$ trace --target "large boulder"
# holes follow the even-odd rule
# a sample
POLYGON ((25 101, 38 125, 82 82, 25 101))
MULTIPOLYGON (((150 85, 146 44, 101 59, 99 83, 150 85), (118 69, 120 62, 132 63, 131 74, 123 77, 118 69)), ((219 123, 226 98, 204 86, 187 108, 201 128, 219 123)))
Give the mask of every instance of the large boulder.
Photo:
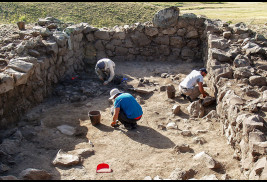
POLYGON ((222 49, 223 50, 229 47, 229 44, 227 40, 225 39, 213 39, 209 41, 210 48, 222 49))
POLYGON ((246 55, 255 54, 264 54, 265 52, 265 50, 260 46, 255 43, 251 42, 249 42, 244 46, 242 48, 244 52, 245 50, 246 54, 246 55))
POLYGON ((29 168, 24 170, 20 173, 20 177, 24 180, 50 180, 52 179, 52 175, 45 171, 46 170, 42 170, 31 168, 29 168))
POLYGON ((257 86, 255 85, 260 86, 266 86, 267 84, 266 77, 256 75, 254 76, 249 77, 249 81, 252 86, 257 86))
POLYGON ((223 78, 227 78, 231 79, 233 76, 233 71, 232 67, 228 64, 224 65, 214 66, 212 72, 212 76, 213 74, 216 81, 217 83, 221 77, 223 78))
POLYGON ((152 21, 153 25, 156 27, 166 28, 177 23, 179 15, 179 8, 177 7, 171 7, 164 9, 157 12, 153 18, 152 21))
POLYGON ((243 121, 243 134, 246 138, 247 140, 249 136, 250 131, 251 132, 254 132, 256 129, 261 131, 266 132, 267 130, 267 124, 263 118, 261 116, 257 115, 253 115, 247 118, 243 121))
POLYGON ((79 164, 81 162, 80 157, 76 155, 72 155, 67 153, 60 150, 59 150, 55 158, 52 162, 52 164, 56 166, 56 165, 65 166, 71 166, 79 164))
POLYGON ((231 62, 231 55, 227 52, 221 50, 219 49, 214 48, 210 49, 210 50, 212 58, 217 60, 221 62, 231 62))
POLYGON ((97 39, 106 40, 110 40, 110 37, 108 32, 99 30, 95 32, 94 31, 94 35, 97 39))
POLYGON ((173 171, 172 171, 169 177, 170 180, 186 180, 188 179, 196 173, 193 169, 186 170, 178 168, 177 168, 173 171))
POLYGON ((188 107, 188 109, 187 107, 190 117, 201 118, 204 116, 204 108, 201 103, 201 100, 199 100, 192 102, 188 107))
POLYGON ((194 160, 204 164, 210 169, 220 168, 219 167, 221 166, 220 163, 215 160, 208 154, 204 151, 201 152, 197 154, 193 157, 194 160))
POLYGON ((26 84, 27 82, 27 80, 30 75, 30 74, 17 71, 11 68, 8 68, 3 72, 9 75, 13 75, 13 77, 15 80, 15 86, 21 85, 22 84, 26 84))
POLYGON ((139 31, 136 31, 134 35, 131 36, 132 40, 134 43, 135 44, 142 47, 143 46, 149 45, 151 41, 144 33, 140 33, 139 31))
POLYGON ((244 66, 246 67, 240 67, 235 69, 234 72, 233 77, 237 79, 248 78, 254 75, 255 70, 253 70, 255 69, 249 66, 244 66))
POLYGON ((233 62, 233 64, 235 67, 239 67, 250 66, 250 62, 248 57, 240 54, 237 56, 236 57, 233 62))
POLYGON ((14 82, 15 82, 12 76, 9 75, 5 73, 0 73, 0 81, 1 79, 0 88, 0 94, 7 92, 10 90, 12 90, 14 87, 14 82))

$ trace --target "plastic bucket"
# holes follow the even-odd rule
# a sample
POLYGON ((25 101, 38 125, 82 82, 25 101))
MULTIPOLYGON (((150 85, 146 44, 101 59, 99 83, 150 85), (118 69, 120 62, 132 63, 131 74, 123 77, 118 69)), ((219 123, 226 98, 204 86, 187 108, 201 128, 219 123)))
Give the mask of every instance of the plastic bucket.
POLYGON ((168 98, 175 98, 175 91, 167 91, 168 98))
POLYGON ((90 118, 91 122, 93 126, 100 124, 100 122, 101 116, 100 111, 90 111, 88 114, 90 118))
POLYGON ((170 84, 170 85, 167 86, 167 92, 168 98, 174 98, 175 96, 175 91, 176 91, 174 86, 170 84))

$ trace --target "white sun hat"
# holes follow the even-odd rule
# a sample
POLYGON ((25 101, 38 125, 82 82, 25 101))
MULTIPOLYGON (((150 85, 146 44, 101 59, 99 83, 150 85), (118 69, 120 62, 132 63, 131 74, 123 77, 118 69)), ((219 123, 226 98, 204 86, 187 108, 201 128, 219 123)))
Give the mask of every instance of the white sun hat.
POLYGON ((111 90, 110 93, 110 98, 108 99, 114 99, 114 97, 118 94, 123 92, 120 91, 116 88, 115 88, 111 90))

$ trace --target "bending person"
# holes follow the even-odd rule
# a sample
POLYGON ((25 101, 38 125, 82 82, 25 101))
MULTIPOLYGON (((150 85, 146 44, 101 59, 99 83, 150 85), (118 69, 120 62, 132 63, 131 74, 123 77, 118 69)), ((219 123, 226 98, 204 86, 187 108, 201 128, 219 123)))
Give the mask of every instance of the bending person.
POLYGON ((95 67, 95 71, 100 80, 104 81, 104 83, 102 84, 106 85, 113 80, 113 79, 115 75, 115 64, 112 60, 107 58, 102 58, 104 59, 101 59, 97 62, 95 67))
POLYGON ((185 100, 186 98, 191 102, 197 98, 200 94, 202 94, 204 99, 207 96, 204 90, 203 85, 203 79, 207 74, 207 70, 204 68, 199 69, 201 70, 194 70, 188 75, 186 77, 179 85, 179 91, 181 92, 181 96, 184 97, 185 100))
POLYGON ((110 96, 112 96, 108 99, 115 99, 114 102, 114 113, 112 113, 113 117, 113 121, 111 124, 111 126, 115 127, 117 123, 117 121, 120 121, 124 126, 128 130, 136 128, 137 124, 137 120, 138 122, 141 118, 143 113, 142 108, 140 105, 132 95, 128 93, 123 93, 116 88, 115 88, 110 91, 110 96))

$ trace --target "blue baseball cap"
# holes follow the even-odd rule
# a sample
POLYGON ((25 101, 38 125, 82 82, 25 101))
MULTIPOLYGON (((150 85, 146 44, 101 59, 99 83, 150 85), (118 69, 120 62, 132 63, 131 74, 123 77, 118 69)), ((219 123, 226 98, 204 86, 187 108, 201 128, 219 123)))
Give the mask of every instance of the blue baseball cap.
POLYGON ((98 64, 97 62, 97 67, 100 69, 104 69, 105 67, 105 63, 103 62, 99 62, 98 64))
POLYGON ((206 68, 202 68, 198 71, 205 72, 207 75, 207 71, 206 68))

